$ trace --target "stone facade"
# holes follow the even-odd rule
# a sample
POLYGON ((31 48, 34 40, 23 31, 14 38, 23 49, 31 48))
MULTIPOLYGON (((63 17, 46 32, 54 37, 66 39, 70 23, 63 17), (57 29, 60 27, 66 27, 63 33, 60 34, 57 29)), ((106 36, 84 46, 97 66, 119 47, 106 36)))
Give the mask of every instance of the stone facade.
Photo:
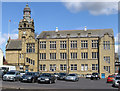
POLYGON ((113 30, 111 29, 102 29, 86 30, 88 29, 82 30, 61 30, 56 29, 56 31, 43 31, 36 39, 35 37, 34 22, 30 15, 31 11, 27 4, 24 10, 23 14, 24 12, 23 18, 19 23, 19 35, 18 39, 15 40, 9 39, 6 48, 6 61, 10 64, 17 66, 17 70, 39 71, 47 73, 56 73, 60 72, 75 73, 85 76, 88 73, 92 74, 94 72, 98 72, 102 78, 106 77, 111 74, 115 74, 115 68, 114 49, 114 39, 113 30))

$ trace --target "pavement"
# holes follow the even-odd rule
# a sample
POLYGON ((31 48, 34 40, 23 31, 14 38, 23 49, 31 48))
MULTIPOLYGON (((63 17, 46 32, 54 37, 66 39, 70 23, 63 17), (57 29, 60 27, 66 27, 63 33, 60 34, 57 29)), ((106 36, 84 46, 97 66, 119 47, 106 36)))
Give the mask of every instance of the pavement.
POLYGON ((4 81, 0 80, 0 83, 2 83, 2 86, 0 86, 1 87, 4 89, 119 89, 117 88, 113 88, 112 85, 113 84, 106 83, 106 79, 94 80, 92 80, 84 78, 80 78, 78 82, 65 81, 61 80, 57 80, 57 82, 52 84, 47 84, 41 83, 37 84, 39 83, 28 83, 18 82, 20 81, 14 82, 4 81))

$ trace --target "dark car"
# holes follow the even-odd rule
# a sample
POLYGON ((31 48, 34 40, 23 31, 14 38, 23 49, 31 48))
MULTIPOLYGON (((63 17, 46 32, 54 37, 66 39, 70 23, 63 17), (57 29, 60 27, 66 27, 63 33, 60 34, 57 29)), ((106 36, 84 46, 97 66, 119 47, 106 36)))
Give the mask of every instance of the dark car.
POLYGON ((59 73, 58 81, 59 80, 65 80, 66 76, 67 78, 67 73, 59 73))
POLYGON ((57 79, 56 78, 54 75, 54 74, 47 73, 43 73, 38 79, 38 83, 47 83, 52 84, 50 83, 55 83, 57 79))
POLYGON ((29 72, 25 73, 21 78, 20 81, 23 82, 31 82, 32 83, 37 82, 38 77, 40 76, 39 72, 29 72))
POLYGON ((99 73, 92 73, 92 74, 90 79, 92 79, 90 80, 97 79, 95 80, 100 79, 100 77, 99 73))

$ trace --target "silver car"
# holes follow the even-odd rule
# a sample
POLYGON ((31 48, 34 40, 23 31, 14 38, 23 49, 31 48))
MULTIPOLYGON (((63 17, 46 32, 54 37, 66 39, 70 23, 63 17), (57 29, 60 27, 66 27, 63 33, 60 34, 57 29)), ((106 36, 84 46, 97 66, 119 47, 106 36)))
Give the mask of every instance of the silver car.
POLYGON ((13 81, 18 81, 20 78, 20 73, 17 71, 10 71, 6 73, 3 77, 3 81, 8 81, 6 80, 13 81))
POLYGON ((76 74, 71 74, 67 75, 68 76, 64 79, 66 80, 69 81, 67 80, 72 81, 78 81, 79 79, 78 75, 76 74))
POLYGON ((113 81, 113 85, 111 86, 115 87, 118 87, 119 85, 120 79, 120 75, 117 75, 113 81))

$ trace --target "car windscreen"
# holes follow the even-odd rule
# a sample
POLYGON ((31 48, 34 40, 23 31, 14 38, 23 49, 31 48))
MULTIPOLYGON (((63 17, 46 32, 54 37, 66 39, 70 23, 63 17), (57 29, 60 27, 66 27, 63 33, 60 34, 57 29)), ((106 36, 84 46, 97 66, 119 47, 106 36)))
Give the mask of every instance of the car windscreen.
POLYGON ((120 77, 117 77, 114 79, 119 80, 120 80, 120 77))
POLYGON ((70 74, 67 76, 77 76, 74 74, 70 74))
POLYGON ((48 74, 42 74, 41 77, 50 77, 52 75, 48 74))
POLYGON ((65 76, 67 74, 65 73, 60 73, 59 75, 65 76))
POLYGON ((92 75, 99 75, 96 73, 92 73, 92 75))
POLYGON ((29 72, 27 72, 26 75, 33 75, 33 73, 29 72))
POLYGON ((16 73, 14 72, 7 72, 7 74, 15 75, 14 74, 16 73))

